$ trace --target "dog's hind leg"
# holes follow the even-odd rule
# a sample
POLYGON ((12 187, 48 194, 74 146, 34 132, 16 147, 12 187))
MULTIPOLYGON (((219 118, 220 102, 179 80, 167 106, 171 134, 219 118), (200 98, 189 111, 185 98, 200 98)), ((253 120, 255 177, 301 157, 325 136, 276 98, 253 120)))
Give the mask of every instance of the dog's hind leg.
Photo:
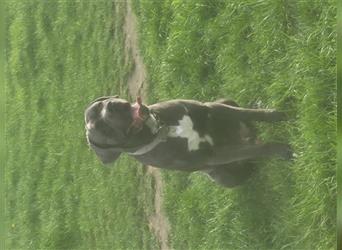
MULTIPOLYGON (((240 131, 241 137, 249 141, 247 142, 253 143, 257 141, 257 130, 252 121, 242 121, 240 127, 240 131)), ((230 99, 219 99, 214 102, 227 105, 235 107, 240 107, 238 103, 230 99)))
POLYGON ((269 143, 265 144, 250 144, 234 146, 228 146, 218 147, 214 149, 212 154, 206 161, 206 166, 211 167, 228 164, 234 162, 258 158, 266 157, 279 156, 284 159, 288 160, 293 157, 292 152, 290 146, 286 144, 274 143, 269 143))
POLYGON ((225 120, 228 122, 233 119, 235 119, 246 122, 251 121, 258 121, 273 122, 285 120, 287 119, 286 114, 282 112, 271 109, 249 109, 225 104, 221 103, 217 103, 213 102, 214 103, 205 103, 210 109, 210 114, 215 117, 225 120))
POLYGON ((255 172, 256 168, 255 164, 252 162, 248 162, 243 161, 245 162, 238 162, 232 163, 225 165, 220 166, 216 166, 204 171, 208 176, 218 184, 225 187, 232 188, 238 186, 242 184, 248 179, 251 177, 254 172, 255 172))

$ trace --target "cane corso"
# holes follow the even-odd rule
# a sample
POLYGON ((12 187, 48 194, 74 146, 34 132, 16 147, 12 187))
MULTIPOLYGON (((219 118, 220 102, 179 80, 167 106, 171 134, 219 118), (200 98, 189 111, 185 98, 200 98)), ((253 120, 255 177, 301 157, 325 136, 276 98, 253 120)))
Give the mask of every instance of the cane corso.
POLYGON ((204 103, 192 100, 172 100, 147 106, 138 97, 136 102, 132 104, 127 101, 116 96, 98 98, 89 105, 85 112, 86 134, 89 145, 104 164, 112 163, 123 153, 127 153, 145 165, 149 165, 161 168, 186 171, 203 171, 218 183, 226 187, 233 187, 241 184, 250 176, 254 169, 251 160, 259 158, 277 156, 284 159, 290 159, 293 154, 288 144, 276 143, 260 143, 256 138, 252 123, 255 121, 274 122, 285 120, 287 116, 282 112, 270 109, 248 109, 239 107, 234 101, 226 100, 204 103))

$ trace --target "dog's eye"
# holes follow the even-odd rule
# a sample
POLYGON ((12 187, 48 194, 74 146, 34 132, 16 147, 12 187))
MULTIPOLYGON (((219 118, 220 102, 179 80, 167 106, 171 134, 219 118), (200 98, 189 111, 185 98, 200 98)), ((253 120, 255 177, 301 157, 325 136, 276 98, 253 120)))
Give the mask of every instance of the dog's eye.
POLYGON ((117 111, 127 111, 131 108, 130 107, 129 103, 108 103, 108 107, 110 110, 117 111))

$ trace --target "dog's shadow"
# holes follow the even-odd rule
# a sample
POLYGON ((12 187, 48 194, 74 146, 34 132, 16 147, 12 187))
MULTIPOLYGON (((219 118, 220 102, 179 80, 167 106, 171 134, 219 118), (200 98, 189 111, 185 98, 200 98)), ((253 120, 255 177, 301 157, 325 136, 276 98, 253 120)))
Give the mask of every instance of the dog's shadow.
POLYGON ((235 202, 237 202, 240 209, 241 220, 250 234, 257 238, 264 239, 270 250, 273 246, 275 229, 281 227, 287 215, 283 214, 289 209, 291 209, 291 200, 294 190, 294 181, 291 172, 289 162, 282 162, 275 160, 265 162, 257 162, 258 170, 245 184, 238 188, 236 190, 235 202))

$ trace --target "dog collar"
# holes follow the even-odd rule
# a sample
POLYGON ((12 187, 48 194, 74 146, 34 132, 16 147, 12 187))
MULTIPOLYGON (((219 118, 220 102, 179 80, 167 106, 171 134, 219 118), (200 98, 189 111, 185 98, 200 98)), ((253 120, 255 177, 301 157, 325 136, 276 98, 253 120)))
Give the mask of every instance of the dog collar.
POLYGON ((126 152, 130 155, 137 156, 145 154, 149 152, 155 148, 156 146, 162 142, 166 141, 169 131, 169 127, 167 126, 162 126, 161 128, 160 126, 155 136, 155 138, 150 143, 143 146, 137 150, 133 152, 126 152))
POLYGON ((151 132, 155 137, 150 143, 145 145, 141 147, 137 150, 133 152, 128 152, 129 155, 137 156, 145 154, 149 152, 155 148, 156 146, 162 142, 166 141, 169 131, 169 127, 167 126, 162 126, 156 114, 152 112, 150 112, 148 117, 144 122, 147 127, 151 130, 151 132))
POLYGON ((161 127, 155 114, 151 112, 150 113, 146 121, 145 122, 146 126, 150 129, 153 135, 157 134, 158 130, 159 132, 160 127, 161 127))

